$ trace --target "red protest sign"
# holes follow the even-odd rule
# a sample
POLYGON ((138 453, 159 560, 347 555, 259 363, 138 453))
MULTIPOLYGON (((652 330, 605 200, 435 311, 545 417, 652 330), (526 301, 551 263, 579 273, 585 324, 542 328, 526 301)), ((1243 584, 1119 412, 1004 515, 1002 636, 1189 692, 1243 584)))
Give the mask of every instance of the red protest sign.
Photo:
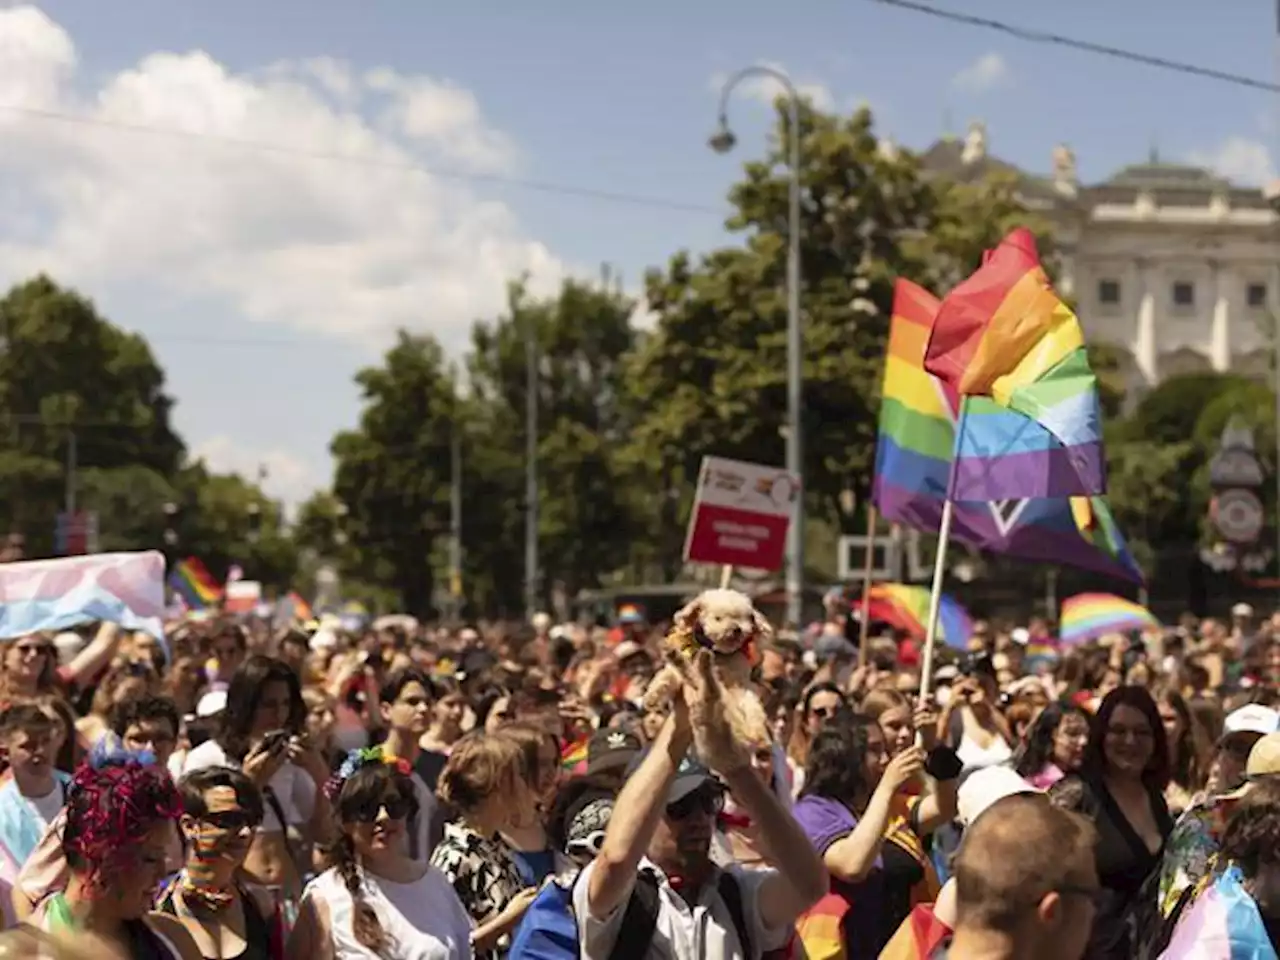
POLYGON ((685 546, 685 560, 763 570, 777 570, 784 564, 787 532, 795 499, 799 494, 799 480, 782 469, 715 457, 705 457, 702 464, 685 546))

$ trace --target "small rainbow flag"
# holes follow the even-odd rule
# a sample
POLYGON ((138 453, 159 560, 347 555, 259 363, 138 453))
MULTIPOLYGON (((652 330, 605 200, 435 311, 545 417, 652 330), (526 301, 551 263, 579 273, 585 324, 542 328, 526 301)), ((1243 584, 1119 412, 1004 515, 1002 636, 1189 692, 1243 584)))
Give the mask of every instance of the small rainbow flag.
POLYGON ((292 606, 292 620, 305 622, 314 619, 314 614, 311 607, 300 594, 295 591, 291 591, 286 597, 292 606))
MULTIPOLYGON (((926 638, 930 595, 929 588, 897 583, 873 584, 868 593, 868 615, 871 621, 885 623, 918 639, 926 638)), ((940 605, 939 618, 940 637, 949 647, 965 650, 973 632, 972 620, 963 606, 951 596, 944 594, 940 605)), ((862 602, 860 597, 852 603, 853 610, 860 610, 862 602)))
POLYGON ((1082 593, 1063 601, 1060 622, 1060 639, 1065 644, 1077 644, 1109 634, 1160 629, 1160 622, 1147 609, 1136 603, 1115 595, 1103 593, 1082 593))
POLYGON ((190 610, 200 610, 217 603, 224 593, 222 588, 198 558, 189 557, 174 565, 167 579, 168 586, 181 597, 190 610))
POLYGON ((575 775, 585 772, 585 766, 587 761, 588 745, 588 739, 582 739, 575 742, 564 745, 561 752, 562 770, 575 775))
POLYGON ((847 953, 842 921, 852 908, 850 901, 838 893, 829 893, 798 918, 796 925, 796 933, 804 949, 806 960, 845 960, 847 953))
POLYGON ((932 904, 915 906, 879 955, 880 960, 928 960, 947 940, 953 931, 935 916, 932 904))

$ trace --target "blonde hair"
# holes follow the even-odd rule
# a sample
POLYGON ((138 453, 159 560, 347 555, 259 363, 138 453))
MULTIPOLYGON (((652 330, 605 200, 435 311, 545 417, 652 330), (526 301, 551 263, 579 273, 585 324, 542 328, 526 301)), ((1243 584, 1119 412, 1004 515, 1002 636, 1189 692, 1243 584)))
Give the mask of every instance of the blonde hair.
POLYGON ((464 813, 478 810, 488 798, 495 796, 514 798, 519 796, 524 770, 524 757, 522 748, 515 739, 495 734, 471 733, 455 744, 439 778, 437 792, 441 800, 454 806, 464 813))

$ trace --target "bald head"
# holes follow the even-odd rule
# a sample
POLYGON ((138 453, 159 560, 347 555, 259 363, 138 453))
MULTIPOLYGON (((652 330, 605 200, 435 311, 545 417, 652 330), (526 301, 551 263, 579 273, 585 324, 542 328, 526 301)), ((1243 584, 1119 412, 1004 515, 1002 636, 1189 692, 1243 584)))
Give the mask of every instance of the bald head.
POLYGON ((955 864, 958 921, 961 925, 1008 933, 1014 931, 1047 893, 1054 891, 1093 890, 1097 885, 1094 851, 1096 836, 1093 826, 1082 817, 1053 806, 1042 794, 1026 794, 1007 797, 992 805, 966 830, 955 864))

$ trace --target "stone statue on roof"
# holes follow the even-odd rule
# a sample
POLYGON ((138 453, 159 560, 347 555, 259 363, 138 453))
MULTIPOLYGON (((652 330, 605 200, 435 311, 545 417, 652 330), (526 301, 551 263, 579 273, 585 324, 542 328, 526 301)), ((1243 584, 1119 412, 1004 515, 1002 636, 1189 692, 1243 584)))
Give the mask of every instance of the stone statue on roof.
POLYGON ((985 124, 980 121, 976 121, 971 123, 967 132, 961 157, 962 162, 967 165, 977 162, 985 158, 987 153, 987 138, 985 124))

